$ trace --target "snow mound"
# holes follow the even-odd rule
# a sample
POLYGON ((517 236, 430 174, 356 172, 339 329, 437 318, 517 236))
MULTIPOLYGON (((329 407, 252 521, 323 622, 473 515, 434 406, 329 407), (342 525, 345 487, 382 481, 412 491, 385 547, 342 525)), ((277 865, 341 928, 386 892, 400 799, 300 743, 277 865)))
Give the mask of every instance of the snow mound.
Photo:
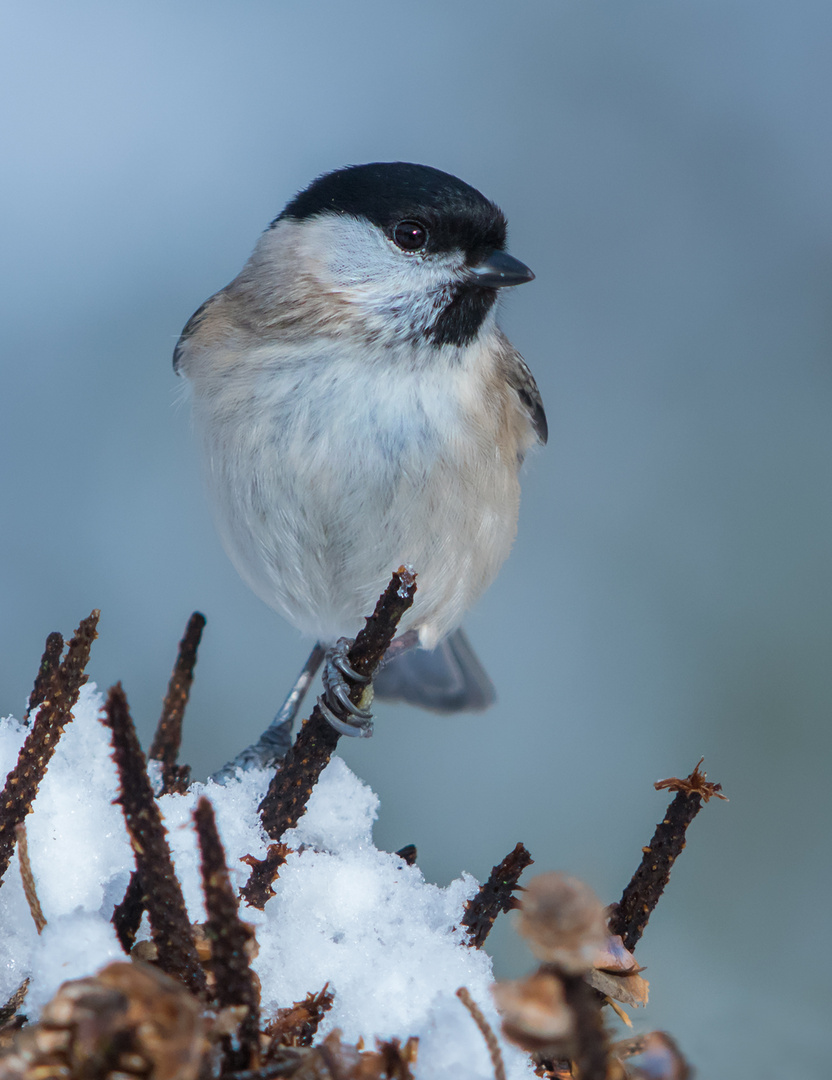
MULTIPOLYGON (((485 952, 468 947, 460 923, 464 904, 479 886, 467 873, 444 889, 426 882, 418 868, 372 845, 372 826, 378 811, 378 797, 336 756, 322 774, 300 823, 282 838, 293 850, 274 885, 275 894, 262 912, 241 903, 241 916, 255 927, 260 952, 253 965, 261 981, 263 1018, 329 983, 336 998, 319 1031, 321 1036, 338 1027, 347 1041, 418 1037, 420 1042, 416 1076, 434 1080, 491 1080, 494 1071, 482 1036, 454 991, 465 985, 497 1032, 500 1024, 491 999, 491 961, 485 952)), ((63 981, 88 975, 123 955, 110 920, 133 870, 133 857, 117 798, 118 780, 110 755, 109 733, 99 720, 103 699, 93 683, 86 685, 50 764, 26 824, 33 873, 47 926, 38 936, 24 896, 16 853, 0 889, 0 1004, 27 978, 31 979, 24 1011, 33 1020, 63 981)), ((185 795, 165 795, 159 800, 177 872, 192 921, 205 920, 192 815, 200 794, 212 800, 233 883, 239 888, 250 875, 243 856, 263 857, 267 844, 256 810, 268 784, 268 773, 251 770, 226 785, 194 783, 185 795)), ((12 769, 27 729, 11 717, 0 721, 0 776, 12 769)), ((527 1057, 506 1043, 502 1047, 511 1080, 533 1076, 527 1057)), ((139 936, 147 936, 146 919, 139 936)))

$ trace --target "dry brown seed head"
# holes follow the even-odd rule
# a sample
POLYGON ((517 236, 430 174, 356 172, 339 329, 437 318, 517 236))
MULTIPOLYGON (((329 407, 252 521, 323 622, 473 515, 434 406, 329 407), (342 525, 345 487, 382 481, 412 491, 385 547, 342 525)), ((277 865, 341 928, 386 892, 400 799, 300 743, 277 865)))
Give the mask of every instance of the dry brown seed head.
POLYGON ((590 887, 577 879, 557 872, 551 872, 533 877, 521 897, 518 927, 533 952, 540 960, 557 966, 569 973, 578 973, 590 969, 595 951, 604 947, 607 935, 604 907, 590 887))
POLYGON ((566 1003, 562 982, 553 972, 541 971, 521 980, 496 982, 491 988, 495 1003, 502 1017, 502 1029, 506 1037, 527 1051, 560 1054, 568 1049, 574 1028, 574 1014, 566 1003))

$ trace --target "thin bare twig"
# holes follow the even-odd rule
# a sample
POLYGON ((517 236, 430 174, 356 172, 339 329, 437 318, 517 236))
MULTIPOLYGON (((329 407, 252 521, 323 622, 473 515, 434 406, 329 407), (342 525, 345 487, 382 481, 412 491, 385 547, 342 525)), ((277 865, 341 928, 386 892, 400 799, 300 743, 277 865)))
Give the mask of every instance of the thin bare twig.
POLYGON ((21 983, 6 1002, 0 1006, 0 1029, 8 1024, 18 1015, 27 995, 30 980, 27 976, 21 983))
POLYGON ((40 935, 47 924, 37 894, 36 887, 29 857, 25 823, 21 822, 15 829, 19 864, 24 893, 34 922, 38 933, 40 935))
POLYGON ((480 1009, 471 996, 467 988, 463 986, 456 991, 456 995, 466 1007, 482 1034, 488 1048, 494 1070, 495 1080, 506 1080, 506 1072, 499 1042, 493 1030, 480 1009))

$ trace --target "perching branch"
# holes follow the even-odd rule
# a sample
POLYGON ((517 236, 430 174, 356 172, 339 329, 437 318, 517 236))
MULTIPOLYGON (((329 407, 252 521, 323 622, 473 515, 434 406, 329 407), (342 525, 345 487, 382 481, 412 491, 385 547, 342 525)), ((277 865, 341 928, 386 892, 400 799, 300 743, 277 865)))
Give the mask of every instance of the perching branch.
MULTIPOLYGON (((278 771, 274 775, 259 809, 264 829, 276 843, 287 830, 294 827, 305 811, 308 799, 321 773, 328 763, 340 737, 316 705, 278 771)), ((415 575, 402 566, 394 574, 390 583, 349 650, 348 662, 358 674, 371 677, 375 671, 393 639, 400 619, 412 604, 416 589, 415 575)), ((262 861, 252 860, 252 875, 241 891, 248 903, 262 909, 271 894, 271 884, 281 860, 277 854, 271 853, 262 861)), ((363 687, 356 685, 350 689, 350 699, 359 705, 363 687)))

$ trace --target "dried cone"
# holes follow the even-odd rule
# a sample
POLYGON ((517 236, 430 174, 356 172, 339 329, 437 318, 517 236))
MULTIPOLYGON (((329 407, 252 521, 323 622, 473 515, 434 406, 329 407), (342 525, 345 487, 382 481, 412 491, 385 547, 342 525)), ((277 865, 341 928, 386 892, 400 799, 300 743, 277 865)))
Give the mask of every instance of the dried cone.
POLYGON ((555 1056, 569 1056, 574 1028, 574 1014, 566 1002, 562 981, 551 972, 541 971, 521 980, 499 982, 493 985, 492 994, 502 1018, 502 1029, 505 1036, 528 1052, 548 1054, 555 1056))
POLYGON ((632 953, 624 947, 621 937, 617 935, 608 935, 603 949, 594 954, 592 969, 585 976, 588 983, 601 993, 615 1000, 631 1006, 643 1006, 647 1004, 649 993, 649 983, 640 974, 641 970, 632 953))
POLYGON ((98 1080, 116 1074, 123 1078, 140 1077, 144 1080, 196 1080, 207 1045, 200 1003, 178 982, 155 968, 138 963, 120 962, 106 966, 97 976, 65 983, 44 1009, 39 1023, 19 1031, 10 1050, 0 1060, 0 1080, 98 1080))

